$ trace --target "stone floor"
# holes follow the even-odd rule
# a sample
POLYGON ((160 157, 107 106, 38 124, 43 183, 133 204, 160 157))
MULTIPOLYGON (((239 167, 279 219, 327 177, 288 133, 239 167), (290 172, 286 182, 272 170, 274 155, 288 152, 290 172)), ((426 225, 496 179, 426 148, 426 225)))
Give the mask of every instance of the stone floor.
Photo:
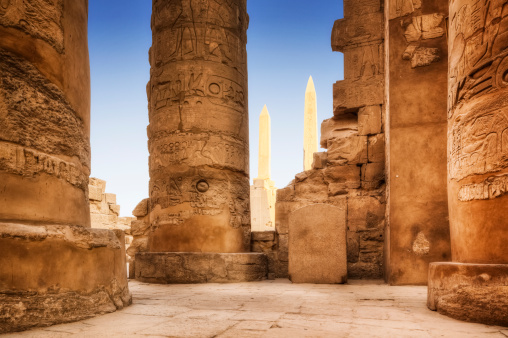
POLYGON ((375 281, 362 282, 354 281, 347 285, 323 285, 295 284, 282 280, 234 284, 162 285, 152 285, 131 281, 130 286, 133 296, 133 305, 121 311, 78 322, 7 335, 4 337, 125 337, 134 336, 159 337, 352 337, 508 337, 508 328, 496 327, 457 321, 428 310, 426 306, 426 287, 391 287, 375 281))

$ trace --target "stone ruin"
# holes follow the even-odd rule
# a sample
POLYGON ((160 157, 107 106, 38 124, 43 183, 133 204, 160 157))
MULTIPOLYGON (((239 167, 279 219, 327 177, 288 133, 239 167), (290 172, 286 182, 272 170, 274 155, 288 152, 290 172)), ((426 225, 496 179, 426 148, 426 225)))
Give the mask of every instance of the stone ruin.
POLYGON ((88 0, 65 0, 45 1, 31 0, 22 2, 1 1, 0 8, 0 181, 2 186, 0 208, 0 333, 19 330, 88 318, 94 315, 114 311, 130 304, 131 299, 126 276, 124 232, 91 228, 88 189, 90 169, 90 80, 87 33, 88 0))
MULTIPOLYGON (((329 118, 322 123, 321 146, 328 151, 313 154, 313 164, 276 194, 275 231, 255 232, 250 231, 246 49, 246 0, 225 1, 153 0, 152 29, 154 42, 150 51, 151 76, 147 88, 149 107, 150 195, 136 207, 130 231, 134 239, 129 249, 129 277, 152 283, 234 282, 289 277, 293 282, 344 283, 349 279, 385 279, 390 285, 428 285, 428 308, 458 319, 508 326, 508 223, 506 219, 508 192, 508 0, 344 0, 344 18, 336 21, 331 34, 331 49, 345 54, 345 78, 333 85, 334 103, 329 118)), ((100 187, 89 188, 89 77, 86 41, 86 0, 59 0, 51 3, 29 0, 21 7, 40 16, 40 21, 13 6, 0 6, 0 123, 9 127, 0 129, 0 179, 6 183, 4 203, 0 204, 0 333, 74 320, 120 308, 130 303, 125 271, 124 232, 91 229, 87 194, 97 199, 100 187), (82 262, 79 269, 61 269, 82 262)), ((101 186, 96 207, 107 219, 117 209, 101 186)))

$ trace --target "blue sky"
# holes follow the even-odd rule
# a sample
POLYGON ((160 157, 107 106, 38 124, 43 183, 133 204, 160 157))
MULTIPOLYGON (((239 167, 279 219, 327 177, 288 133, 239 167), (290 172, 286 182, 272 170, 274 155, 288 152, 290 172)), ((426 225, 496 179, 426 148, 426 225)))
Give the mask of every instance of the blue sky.
MULTIPOLYGON (((272 124, 272 178, 278 188, 285 187, 303 168, 303 115, 305 90, 308 78, 312 74, 316 88, 318 105, 318 121, 332 117, 332 86, 334 82, 343 79, 343 55, 331 51, 330 38, 333 21, 342 17, 342 0, 248 0, 248 12, 250 16, 248 35, 249 104, 250 126, 250 169, 251 179, 257 176, 258 130, 258 119, 264 104, 268 107, 272 124)), ((92 101, 91 120, 92 176, 107 180, 107 192, 117 193, 117 203, 121 205, 121 216, 130 216, 132 210, 139 201, 148 196, 148 157, 146 129, 148 122, 146 87, 149 77, 148 50, 151 44, 150 18, 151 14, 151 0, 89 0, 89 44, 91 68, 92 101)))

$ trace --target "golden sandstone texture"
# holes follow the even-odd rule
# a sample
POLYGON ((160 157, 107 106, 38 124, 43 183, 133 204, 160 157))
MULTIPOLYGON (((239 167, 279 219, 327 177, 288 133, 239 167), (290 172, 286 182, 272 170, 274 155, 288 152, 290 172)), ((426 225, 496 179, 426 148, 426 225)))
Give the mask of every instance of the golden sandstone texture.
POLYGON ((249 164, 246 33, 249 20, 246 10, 246 0, 194 1, 175 0, 171 1, 154 0, 153 5, 152 23, 153 41, 149 52, 151 68, 147 89, 149 104, 149 119, 148 134, 149 140, 150 196, 148 250, 154 252, 182 251, 187 252, 248 252, 250 245, 249 164))
POLYGON ((0 6, 0 179, 2 183, 2 197, 0 205, 0 333, 21 330, 36 326, 45 326, 89 317, 99 313, 111 312, 130 304, 131 298, 126 279, 124 234, 107 230, 90 229, 90 216, 88 196, 88 179, 90 172, 90 87, 87 33, 88 2, 84 0, 58 0, 46 1, 29 0, 25 1, 1 1, 0 6))

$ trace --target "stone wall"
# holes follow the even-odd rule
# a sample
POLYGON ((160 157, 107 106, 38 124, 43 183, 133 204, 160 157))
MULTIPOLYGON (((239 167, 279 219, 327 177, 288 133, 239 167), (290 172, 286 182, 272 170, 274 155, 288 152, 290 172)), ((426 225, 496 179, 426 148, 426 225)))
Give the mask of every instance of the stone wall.
POLYGON ((314 154, 313 169, 296 175, 295 180, 285 188, 277 190, 276 217, 276 230, 278 237, 277 263, 280 267, 277 271, 278 278, 287 276, 289 221, 290 212, 310 204, 324 203, 339 206, 346 205, 347 215, 346 221, 347 231, 347 262, 349 278, 382 278, 384 273, 384 261, 383 257, 385 234, 386 187, 385 180, 384 68, 383 6, 381 0, 372 1, 344 0, 345 18, 335 22, 332 34, 332 50, 345 53, 345 79, 334 84, 334 98, 333 117, 324 121, 321 126, 321 145, 327 152, 314 154))

